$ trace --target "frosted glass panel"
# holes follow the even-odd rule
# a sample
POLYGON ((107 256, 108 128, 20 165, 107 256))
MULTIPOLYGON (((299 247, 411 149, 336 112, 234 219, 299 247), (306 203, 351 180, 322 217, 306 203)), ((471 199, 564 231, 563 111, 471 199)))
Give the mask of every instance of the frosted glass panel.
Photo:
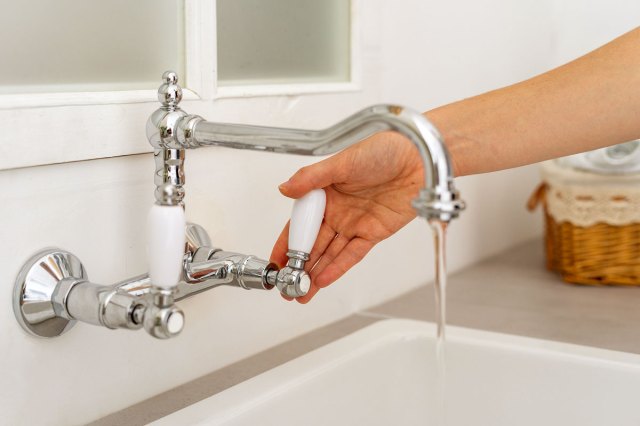
POLYGON ((167 69, 173 69, 183 74, 183 2, 178 0, 55 0, 21 1, 2 1, 2 12, 0 16, 0 53, 2 60, 0 71, 0 93, 120 90, 154 88, 158 86, 162 72, 167 69))
POLYGON ((350 77, 350 0, 217 0, 218 85, 226 86, 241 84, 318 82, 348 81, 350 77))

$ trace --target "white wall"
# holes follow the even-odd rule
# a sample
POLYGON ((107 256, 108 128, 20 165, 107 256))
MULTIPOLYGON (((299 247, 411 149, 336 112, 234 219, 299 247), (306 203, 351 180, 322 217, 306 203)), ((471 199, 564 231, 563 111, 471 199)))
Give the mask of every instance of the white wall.
MULTIPOLYGON (((0 295, 0 378, 0 424, 73 424, 92 420, 202 375, 292 337, 423 284, 432 277, 431 241, 426 224, 415 222, 374 250, 369 257, 337 284, 321 293, 313 303, 305 306, 283 301, 274 293, 221 288, 180 303, 188 318, 184 332, 172 341, 156 341, 142 332, 112 331, 81 324, 63 337, 46 341, 27 336, 16 324, 11 308, 12 284, 22 263, 34 252, 46 246, 62 246, 81 257, 93 281, 109 283, 144 271, 144 221, 153 192, 151 155, 141 155, 0 172, 0 187, 4 189, 0 235, 0 280, 6 284, 0 295)), ((574 13, 581 1, 564 2, 574 7, 560 10, 552 0, 509 1, 505 0, 440 2, 420 0, 366 0, 362 12, 364 89, 361 93, 225 100, 209 105, 186 102, 185 110, 219 120, 315 128, 327 125, 364 106, 378 102, 396 102, 424 109, 529 77, 593 46, 594 32, 612 36, 629 28, 631 11, 638 15, 640 7, 629 1, 591 2, 607 5, 607 30, 601 23, 602 16, 596 9, 574 13)), ((214 148, 187 153, 188 218, 207 227, 216 246, 266 256, 288 215, 290 203, 277 194, 277 185, 311 159, 214 148)), ((459 186, 470 208, 451 228, 449 263, 455 270, 541 233, 538 219, 524 210, 525 199, 538 181, 536 167, 460 179, 459 186)), ((143 138, 143 122, 131 138, 143 138)))

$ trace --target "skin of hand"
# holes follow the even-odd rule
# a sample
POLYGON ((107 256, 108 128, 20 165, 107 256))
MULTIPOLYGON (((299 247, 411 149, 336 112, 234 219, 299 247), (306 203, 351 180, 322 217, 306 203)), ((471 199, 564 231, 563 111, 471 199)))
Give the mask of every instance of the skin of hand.
MULTIPOLYGON (((450 153, 455 176, 497 171, 624 142, 640 137, 640 27, 594 51, 563 66, 517 84, 437 108, 424 114, 441 133, 450 153)), ((417 151, 409 141, 393 133, 380 133, 316 164, 302 168, 287 182, 280 187, 281 194, 291 198, 299 198, 312 189, 325 188, 327 195, 325 217, 307 265, 312 281, 312 287, 307 295, 296 300, 306 304, 318 291, 332 283, 363 258, 375 244, 392 235, 414 218, 415 214, 410 204, 420 188, 423 172, 417 151)), ((278 265, 286 264, 288 224, 276 242, 270 259, 278 265)))
MULTIPOLYGON (((424 182, 422 162, 414 145, 402 136, 389 132, 384 132, 350 147, 331 157, 301 169, 279 187, 282 194, 291 198, 299 198, 313 189, 324 188, 327 196, 325 216, 305 269, 309 272, 312 282, 311 288, 306 296, 295 299, 301 303, 307 303, 320 289, 332 283, 363 258, 374 245, 392 235, 417 216, 410 202, 418 193, 424 182)), ((287 263, 288 223, 275 244, 270 260, 281 266, 287 263)))

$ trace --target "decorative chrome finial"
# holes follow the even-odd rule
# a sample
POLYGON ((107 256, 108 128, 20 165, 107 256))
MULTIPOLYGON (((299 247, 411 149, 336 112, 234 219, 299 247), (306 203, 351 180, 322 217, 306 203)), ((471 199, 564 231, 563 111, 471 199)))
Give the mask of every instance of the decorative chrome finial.
POLYGON ((163 73, 162 78, 164 80, 168 83, 173 84, 177 84, 178 80, 178 77, 176 72, 169 70, 168 70, 163 73))
POLYGON ((176 72, 172 71, 165 71, 162 76, 164 83, 158 88, 158 99, 166 109, 172 110, 176 109, 179 103, 182 99, 182 90, 178 83, 178 76, 176 72))

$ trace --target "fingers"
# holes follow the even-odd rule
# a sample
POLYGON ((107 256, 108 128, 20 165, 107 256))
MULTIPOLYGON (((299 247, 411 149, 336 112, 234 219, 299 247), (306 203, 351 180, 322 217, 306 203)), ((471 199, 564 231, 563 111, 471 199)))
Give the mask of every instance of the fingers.
MULTIPOLYGON (((306 265, 305 269, 308 271, 315 265, 318 260, 325 252, 327 248, 335 238, 337 234, 330 226, 325 223, 322 223, 319 233, 306 265)), ((288 250, 288 239, 290 222, 288 222, 285 226, 273 247, 269 261, 274 263, 281 269, 288 261, 286 254, 288 250)))
MULTIPOLYGON (((310 255, 310 258, 306 265, 307 271, 316 263, 318 259, 334 239, 336 235, 335 231, 330 227, 323 223, 319 232, 318 237, 310 255)), ((288 239, 290 222, 287 222, 276 242, 272 250, 270 261, 276 264, 281 269, 288 261, 286 254, 288 250, 288 239)), ((319 289, 313 287, 313 283, 307 295, 309 300, 316 294, 319 289)), ((282 298, 288 301, 292 301, 294 299, 282 294, 282 298)))
POLYGON ((344 176, 346 167, 340 167, 340 156, 336 155, 311 165, 301 168, 286 182, 279 186, 280 192, 284 195, 291 198, 299 198, 314 189, 318 189, 326 187, 338 181, 344 176))
POLYGON ((316 278, 339 254, 346 247, 349 242, 349 239, 342 235, 338 233, 333 239, 330 244, 314 266, 313 267, 310 272, 310 276, 313 283, 317 286, 316 278))
POLYGON ((323 222, 319 231, 318 236, 315 242, 310 254, 309 259, 306 263, 305 268, 308 271, 310 271, 324 254, 327 248, 337 236, 337 232, 327 224, 323 222))
MULTIPOLYGON (((335 231, 330 227, 323 223, 314 247, 311 252, 309 261, 307 261, 305 269, 309 271, 315 264, 325 251, 331 242, 335 239, 336 235, 335 231)), ((287 223, 284 228, 275 244, 270 257, 270 261, 282 268, 288 261, 286 254, 288 247, 288 243, 289 223, 287 223)), ((314 287, 312 282, 312 286, 306 296, 308 301, 316 294, 319 289, 314 287)), ((280 294, 284 299, 292 302, 293 298, 280 294)))
POLYGON ((318 263, 311 272, 312 278, 312 284, 308 293, 304 296, 295 299, 300 303, 306 304, 315 296, 320 289, 326 287, 334 282, 343 275, 348 270, 356 264, 361 261, 374 245, 372 242, 359 238, 355 238, 345 243, 341 238, 336 238, 337 243, 332 243, 318 263))
POLYGON ((363 259, 374 245, 372 242, 361 238, 354 238, 341 250, 339 254, 320 271, 316 274, 315 285, 319 288, 323 288, 334 282, 343 275, 347 271, 363 259))
POLYGON ((299 297, 295 299, 298 303, 305 304, 309 302, 317 293, 320 289, 317 287, 312 283, 312 284, 308 292, 305 296, 299 297))

